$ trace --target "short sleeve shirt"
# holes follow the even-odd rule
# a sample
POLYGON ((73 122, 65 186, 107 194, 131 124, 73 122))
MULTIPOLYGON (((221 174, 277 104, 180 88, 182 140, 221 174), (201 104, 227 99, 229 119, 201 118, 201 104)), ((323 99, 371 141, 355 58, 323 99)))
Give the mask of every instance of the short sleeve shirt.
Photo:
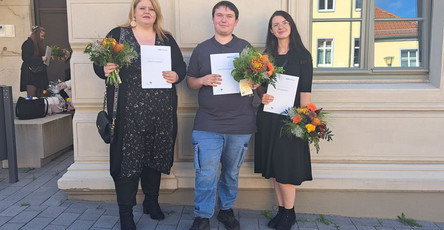
MULTIPOLYGON (((255 119, 255 115, 252 104, 253 97, 241 96, 240 93, 235 94, 217 95, 213 95, 213 87, 207 86, 203 86, 199 89, 198 98, 199 108, 196 114, 193 130, 221 133, 224 134, 253 134, 256 130, 255 119)), ((222 45, 213 37, 201 43, 194 49, 189 63, 187 76, 199 78, 211 74, 210 55, 222 53, 239 53, 247 46, 251 46, 248 42, 233 35, 233 39, 229 43, 222 45)))

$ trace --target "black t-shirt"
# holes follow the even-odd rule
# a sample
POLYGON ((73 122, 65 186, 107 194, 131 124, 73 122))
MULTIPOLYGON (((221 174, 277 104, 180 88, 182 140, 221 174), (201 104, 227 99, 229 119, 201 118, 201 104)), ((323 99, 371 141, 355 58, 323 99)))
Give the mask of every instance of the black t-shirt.
MULTIPOLYGON (((227 134, 251 134, 256 132, 255 116, 252 104, 253 97, 241 96, 240 93, 235 94, 217 95, 213 95, 213 89, 209 86, 203 86, 199 89, 198 98, 199 108, 196 115, 193 130, 213 132, 227 134)), ((211 73, 210 55, 222 53, 239 53, 247 46, 251 46, 248 42, 233 35, 233 39, 229 43, 222 45, 213 37, 201 43, 194 49, 189 63, 187 76, 199 78, 211 73)))

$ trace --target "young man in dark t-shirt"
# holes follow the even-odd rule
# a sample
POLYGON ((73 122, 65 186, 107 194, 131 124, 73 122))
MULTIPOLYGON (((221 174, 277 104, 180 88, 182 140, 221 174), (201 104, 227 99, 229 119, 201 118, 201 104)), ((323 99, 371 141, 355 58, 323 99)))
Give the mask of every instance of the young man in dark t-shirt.
POLYGON ((233 31, 238 22, 239 12, 235 5, 228 1, 221 1, 213 7, 212 16, 215 32, 213 37, 199 44, 193 51, 190 61, 187 76, 187 84, 190 89, 199 90, 198 96, 199 108, 195 118, 192 136, 192 140, 195 151, 194 160, 194 166, 196 170, 194 208, 195 219, 190 230, 210 230, 209 219, 214 215, 214 205, 216 201, 216 194, 218 193, 217 205, 220 210, 217 218, 228 230, 239 229, 239 223, 235 218, 232 211, 238 190, 238 180, 239 170, 243 162, 250 138, 256 130, 254 110, 252 105, 253 97, 242 97, 240 93, 219 95, 213 95, 213 87, 220 85, 222 80, 220 75, 211 74, 210 54, 239 53, 247 46, 251 46, 248 42, 233 35, 233 31), (216 181, 220 162, 222 165, 220 179, 216 181))

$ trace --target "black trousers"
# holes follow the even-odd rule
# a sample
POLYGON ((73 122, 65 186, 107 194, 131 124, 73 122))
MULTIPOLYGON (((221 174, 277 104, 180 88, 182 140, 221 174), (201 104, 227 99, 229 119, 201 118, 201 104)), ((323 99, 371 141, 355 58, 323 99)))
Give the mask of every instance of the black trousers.
MULTIPOLYGON (((138 189, 139 177, 125 178, 121 178, 113 177, 114 181, 117 198, 117 202, 119 206, 132 206, 136 205, 136 196, 138 189)), ((144 167, 140 176, 141 184, 143 193, 147 196, 159 196, 159 190, 161 178, 161 174, 160 172, 148 167, 144 167)))

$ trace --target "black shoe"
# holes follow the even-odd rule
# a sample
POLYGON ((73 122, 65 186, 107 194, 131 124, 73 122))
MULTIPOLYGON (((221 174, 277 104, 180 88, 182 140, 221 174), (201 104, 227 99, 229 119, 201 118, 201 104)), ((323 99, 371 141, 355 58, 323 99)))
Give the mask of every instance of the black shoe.
POLYGON ((220 210, 218 214, 217 218, 220 222, 224 224, 225 228, 228 230, 238 230, 240 229, 240 225, 238 221, 234 216, 233 210, 231 209, 227 209, 229 210, 220 210))
POLYGON ((158 220, 162 220, 166 217, 165 216, 160 207, 158 203, 158 196, 145 196, 145 198, 143 204, 143 213, 146 214, 150 214, 150 217, 153 219, 158 220))
POLYGON ((120 220, 121 230, 136 230, 136 226, 133 217, 132 206, 120 205, 119 206, 119 212, 120 220))
POLYGON ((293 224, 294 225, 296 222, 296 218, 294 210, 294 208, 290 209, 286 209, 284 208, 282 216, 280 220, 277 224, 276 226, 276 230, 290 230, 293 224))
POLYGON ((279 206, 279 208, 277 214, 268 222, 267 226, 271 228, 275 228, 277 224, 280 220, 282 217, 284 212, 284 208, 283 206, 279 206))
POLYGON ((210 228, 209 219, 207 218, 196 217, 190 229, 191 230, 210 230, 210 228))

